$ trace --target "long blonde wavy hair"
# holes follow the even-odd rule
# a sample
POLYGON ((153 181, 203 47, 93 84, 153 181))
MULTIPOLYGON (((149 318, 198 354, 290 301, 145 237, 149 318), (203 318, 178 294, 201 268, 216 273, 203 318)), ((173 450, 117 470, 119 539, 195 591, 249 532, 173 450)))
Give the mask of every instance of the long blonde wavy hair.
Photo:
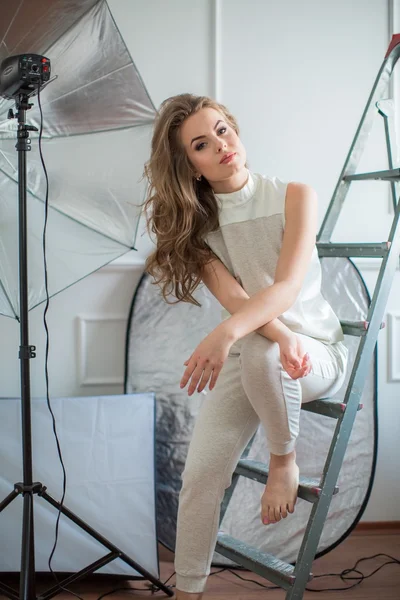
POLYGON ((150 229, 156 236, 156 249, 147 257, 144 270, 155 278, 154 285, 162 284, 162 294, 165 301, 171 305, 182 301, 202 306, 192 295, 200 283, 203 266, 216 257, 203 240, 209 232, 218 229, 218 219, 219 205, 212 188, 208 181, 202 176, 200 182, 196 178, 196 172, 188 157, 180 137, 180 127, 185 120, 203 108, 210 107, 219 111, 239 137, 239 128, 236 120, 225 106, 206 96, 198 96, 188 93, 170 97, 163 101, 155 119, 150 158, 145 164, 143 176, 147 177, 149 183, 145 200, 143 204, 147 230, 150 235, 150 229), (168 302, 168 298, 172 293, 177 298, 177 302, 168 302))

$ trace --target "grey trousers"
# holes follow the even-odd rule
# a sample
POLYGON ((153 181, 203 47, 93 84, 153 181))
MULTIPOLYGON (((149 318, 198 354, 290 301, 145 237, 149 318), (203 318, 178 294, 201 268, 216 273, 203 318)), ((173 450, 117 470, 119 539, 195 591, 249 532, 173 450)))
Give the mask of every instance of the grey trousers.
POLYGON ((253 332, 233 344, 212 392, 208 390, 196 420, 183 474, 179 503, 175 556, 176 586, 178 590, 196 593, 204 590, 209 573, 219 525, 220 507, 226 489, 230 486, 233 472, 246 446, 261 422, 264 428, 270 452, 279 455, 287 454, 294 449, 298 434, 301 403, 334 395, 343 384, 346 375, 348 351, 342 342, 329 345, 307 336, 300 334, 305 350, 310 356, 313 370, 305 377, 294 380, 284 371, 280 360, 279 345, 253 332))

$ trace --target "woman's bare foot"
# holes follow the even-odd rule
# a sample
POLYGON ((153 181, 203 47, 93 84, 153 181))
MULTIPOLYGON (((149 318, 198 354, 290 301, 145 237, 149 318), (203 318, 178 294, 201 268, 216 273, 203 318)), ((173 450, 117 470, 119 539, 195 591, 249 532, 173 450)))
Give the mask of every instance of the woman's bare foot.
POLYGON ((203 593, 189 593, 177 590, 176 589, 176 594, 173 599, 180 600, 201 600, 203 596, 203 593))
POLYGON ((267 484, 261 500, 261 519, 264 524, 268 524, 275 523, 283 518, 287 518, 288 513, 293 513, 297 497, 299 478, 299 469, 296 463, 296 453, 294 451, 289 454, 283 456, 271 454, 267 484))

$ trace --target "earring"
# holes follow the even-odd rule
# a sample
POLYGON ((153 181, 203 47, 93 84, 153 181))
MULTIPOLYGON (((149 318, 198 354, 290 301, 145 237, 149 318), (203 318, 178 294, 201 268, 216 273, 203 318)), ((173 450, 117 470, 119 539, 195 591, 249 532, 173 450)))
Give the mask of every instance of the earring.
POLYGON ((197 181, 201 181, 202 175, 200 175, 197 177, 196 178, 197 181))

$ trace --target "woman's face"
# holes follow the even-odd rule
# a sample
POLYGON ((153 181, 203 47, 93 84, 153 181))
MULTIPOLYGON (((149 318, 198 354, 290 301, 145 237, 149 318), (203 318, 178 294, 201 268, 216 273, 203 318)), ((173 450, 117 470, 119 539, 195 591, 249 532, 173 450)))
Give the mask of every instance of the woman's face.
POLYGON ((222 193, 232 187, 242 184, 243 177, 247 178, 246 161, 246 152, 244 147, 235 131, 224 118, 222 114, 213 108, 207 107, 190 116, 182 123, 180 131, 181 140, 185 148, 189 159, 196 171, 197 176, 201 174, 210 184, 216 193, 222 193), (227 162, 220 161, 230 153, 235 153, 232 159, 227 162))

